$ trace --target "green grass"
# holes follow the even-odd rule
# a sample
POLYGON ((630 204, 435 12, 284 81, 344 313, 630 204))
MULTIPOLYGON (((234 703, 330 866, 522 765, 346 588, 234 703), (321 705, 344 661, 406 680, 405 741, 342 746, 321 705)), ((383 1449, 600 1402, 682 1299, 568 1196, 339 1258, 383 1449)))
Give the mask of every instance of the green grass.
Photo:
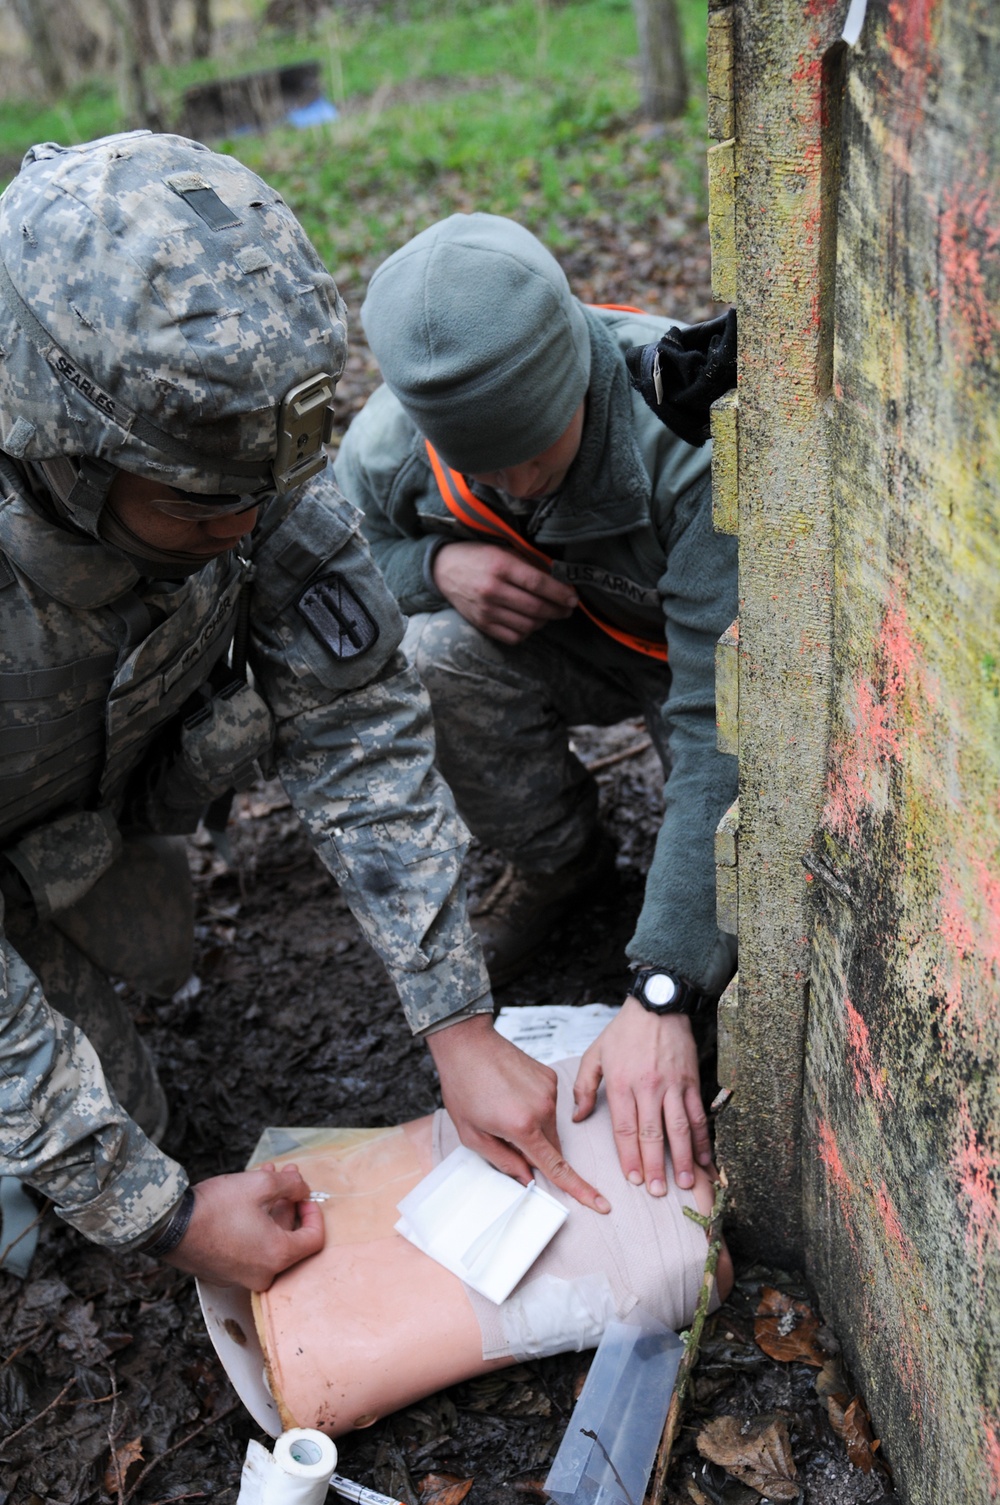
MULTIPOLYGON (((237 55, 150 75, 168 116, 178 120, 183 88, 210 77, 318 57, 324 66, 328 94, 343 110, 337 123, 307 131, 284 128, 222 144, 275 185, 293 206, 336 276, 364 272, 411 233, 446 213, 475 208, 517 215, 556 249, 573 241, 581 223, 611 213, 640 228, 669 196, 704 213, 704 0, 680 0, 692 97, 685 118, 657 136, 638 128, 637 46, 631 0, 509 0, 488 5, 469 0, 414 0, 401 20, 388 10, 347 23, 332 11, 306 40, 261 33, 256 46, 237 55)), ((37 140, 73 141, 124 128, 114 87, 94 84, 40 114, 27 102, 7 101, 0 124, 0 153, 14 156, 37 140)))
POLYGON ((332 74, 342 74, 346 110, 340 122, 306 135, 283 130, 258 138, 241 138, 232 149, 285 193, 336 276, 371 265, 422 226, 454 210, 484 209, 518 216, 556 250, 574 238, 574 226, 603 212, 623 213, 640 226, 664 201, 664 174, 704 211, 704 16, 697 2, 685 7, 692 99, 685 120, 655 138, 637 128, 638 87, 634 22, 630 0, 571 0, 558 8, 518 0, 514 3, 458 7, 395 27, 373 20, 331 38, 332 74))

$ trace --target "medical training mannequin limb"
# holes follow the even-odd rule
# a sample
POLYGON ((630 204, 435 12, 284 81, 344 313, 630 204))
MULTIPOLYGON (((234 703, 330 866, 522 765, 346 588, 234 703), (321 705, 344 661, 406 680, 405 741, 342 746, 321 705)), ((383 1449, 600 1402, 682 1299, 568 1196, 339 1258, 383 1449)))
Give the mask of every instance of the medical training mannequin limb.
MULTIPOLYGON (((559 1063, 559 1133, 564 1152, 609 1198, 613 1212, 603 1218, 541 1182, 568 1210, 569 1218, 504 1303, 490 1303, 394 1231, 397 1204, 459 1141, 444 1111, 391 1130, 330 1131, 329 1143, 294 1150, 294 1160, 313 1189, 331 1194, 322 1205, 327 1233, 325 1249, 280 1275, 268 1291, 253 1296, 254 1314, 268 1367, 270 1387, 285 1426, 316 1427, 337 1437, 444 1387, 528 1357, 595 1346, 606 1321, 639 1305, 676 1330, 690 1323, 702 1278, 706 1249, 704 1230, 682 1213, 685 1205, 707 1214, 712 1202, 711 1182, 702 1172, 693 1193, 680 1191, 670 1174, 667 1195, 656 1199, 628 1183, 620 1171, 606 1102, 581 1124, 572 1124, 575 1061, 559 1063)), ((723 1248, 716 1282, 723 1297, 732 1284, 732 1264, 723 1248)))

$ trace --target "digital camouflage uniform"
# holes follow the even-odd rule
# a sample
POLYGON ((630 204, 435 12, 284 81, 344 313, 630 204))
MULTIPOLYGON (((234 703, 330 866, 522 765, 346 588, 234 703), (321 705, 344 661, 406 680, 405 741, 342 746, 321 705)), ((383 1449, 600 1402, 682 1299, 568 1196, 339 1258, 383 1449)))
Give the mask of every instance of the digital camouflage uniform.
POLYGON ((0 833, 10 932, 3 940, 0 1012, 0 1168, 51 1196, 60 1215, 97 1243, 126 1248, 143 1241, 185 1190, 186 1175, 130 1118, 109 1086, 95 1045, 70 1017, 81 971, 110 970, 168 990, 184 978, 185 913, 163 918, 163 955, 129 956, 130 909, 174 863, 168 835, 193 828, 208 801, 250 778, 259 760, 278 773, 319 854, 387 967, 415 1032, 462 1011, 490 1008, 488 976, 467 919, 460 868, 468 837, 435 766, 427 696, 398 650, 404 624, 328 467, 295 485, 311 413, 282 448, 283 395, 313 373, 339 376, 346 347, 342 300, 279 196, 237 163, 180 139, 137 133, 75 149, 35 148, 0 204, 0 673, 0 833), (102 536, 101 502, 113 467, 205 494, 255 493, 283 477, 242 548, 160 579, 102 536), (41 463, 61 455, 94 457, 57 506, 60 472, 41 463), (253 688, 224 669, 238 619, 253 688), (121 937, 91 921, 99 909, 121 920, 121 937), (54 1007, 38 977, 48 972, 64 1010, 54 1007), (120 876, 145 871, 130 900, 120 876))

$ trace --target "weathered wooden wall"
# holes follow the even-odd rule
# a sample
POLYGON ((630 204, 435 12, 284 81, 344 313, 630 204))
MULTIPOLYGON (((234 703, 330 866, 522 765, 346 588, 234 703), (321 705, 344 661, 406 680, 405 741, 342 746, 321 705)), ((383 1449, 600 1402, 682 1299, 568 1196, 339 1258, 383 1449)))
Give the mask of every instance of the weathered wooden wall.
POLYGON ((740 1237, 748 1247, 803 1256, 868 1402, 903 1498, 915 1505, 1000 1500, 1000 886, 1000 12, 985 0, 871 0, 856 46, 840 42, 848 0, 737 0, 730 12, 713 11, 715 93, 732 67, 732 112, 727 172, 713 174, 713 231, 725 296, 739 304, 741 357, 737 416, 721 415, 720 495, 738 518, 741 554, 737 729, 721 728, 740 748, 741 780, 737 876, 723 866, 720 893, 738 907, 741 962, 738 996, 723 1007, 723 1066, 736 1091, 721 1150, 736 1179, 740 1237))

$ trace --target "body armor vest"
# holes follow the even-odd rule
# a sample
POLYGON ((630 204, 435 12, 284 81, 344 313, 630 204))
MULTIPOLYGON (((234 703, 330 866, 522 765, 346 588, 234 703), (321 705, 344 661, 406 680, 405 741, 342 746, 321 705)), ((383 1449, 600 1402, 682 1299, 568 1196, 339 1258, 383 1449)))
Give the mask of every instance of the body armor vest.
POLYGON ((223 556, 181 582, 156 582, 136 591, 135 571, 118 555, 49 524, 15 496, 0 506, 0 785, 0 840, 6 841, 70 809, 101 808, 117 812, 127 779, 153 742, 229 649, 244 566, 233 555, 223 556))

